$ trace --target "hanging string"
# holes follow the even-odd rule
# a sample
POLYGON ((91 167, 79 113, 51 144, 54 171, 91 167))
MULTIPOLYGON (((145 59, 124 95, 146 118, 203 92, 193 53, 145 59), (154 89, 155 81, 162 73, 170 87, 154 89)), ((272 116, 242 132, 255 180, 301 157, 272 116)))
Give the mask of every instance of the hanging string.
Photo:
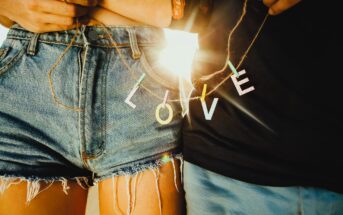
MULTIPOLYGON (((239 62, 236 67, 237 70, 239 70, 247 56, 251 49, 255 43, 263 28, 269 16, 269 14, 267 13, 262 22, 262 23, 259 28, 253 39, 245 52, 242 56, 239 62)), ((209 91, 207 95, 211 95, 213 93, 229 79, 230 79, 233 74, 233 72, 232 72, 226 77, 218 84, 211 90, 209 91)))
POLYGON ((244 0, 243 4, 242 13, 238 20, 230 32, 228 36, 227 45, 227 53, 226 60, 224 66, 219 70, 207 76, 206 76, 199 78, 203 81, 209 80, 210 79, 219 74, 220 74, 226 70, 228 66, 228 64, 227 62, 230 62, 231 56, 231 43, 233 35, 236 31, 244 19, 245 15, 246 17, 247 10, 247 6, 248 0, 244 0))
MULTIPOLYGON (((76 38, 79 34, 79 25, 77 21, 76 33, 73 37, 71 41, 66 48, 53 65, 48 71, 49 81, 51 91, 54 102, 63 107, 67 109, 78 111, 82 111, 82 109, 65 105, 60 101, 58 99, 55 94, 52 81, 52 75, 57 66, 61 62, 65 55, 74 43, 76 38)), ((223 72, 227 69, 228 65, 227 63, 230 59, 231 51, 230 52, 233 34, 234 34, 244 19, 247 13, 247 6, 248 0, 244 0, 243 6, 241 15, 237 21, 233 28, 229 34, 228 38, 226 63, 221 70, 215 72, 209 76, 200 78, 202 80, 213 77, 223 72)), ((111 33, 109 27, 99 21, 100 26, 101 26, 105 29, 106 33, 112 44, 111 47, 114 47, 119 56, 121 61, 130 72, 131 76, 134 78, 134 72, 131 67, 126 60, 120 50, 120 47, 113 37, 111 33)), ((248 47, 244 53, 241 57, 239 62, 236 66, 237 70, 241 67, 249 52, 255 43, 263 28, 264 27, 269 16, 270 15, 266 14, 254 37, 250 43, 248 47)), ((228 80, 229 80, 234 73, 231 72, 220 82, 212 89, 205 94, 208 96, 213 93, 228 80)), ((142 84, 141 83, 140 87, 148 92, 148 93, 164 102, 164 97, 154 92, 142 84)), ((179 102, 184 100, 178 99, 168 99, 167 102, 179 102)), ((201 96, 194 96, 189 99, 189 101, 201 99, 201 96)))
POLYGON ((71 41, 68 45, 53 64, 48 71, 48 75, 49 85, 52 96, 53 99, 56 104, 66 109, 73 110, 79 112, 80 112, 83 110, 78 107, 74 107, 63 104, 58 98, 55 93, 54 87, 53 85, 52 76, 56 68, 61 62, 69 50, 70 50, 74 43, 76 39, 76 38, 79 34, 79 23, 77 19, 76 21, 76 32, 74 36, 72 37, 71 41))
MULTIPOLYGON (((248 0, 244 0, 243 6, 241 15, 237 21, 233 28, 229 34, 228 38, 227 57, 227 61, 229 61, 231 53, 230 48, 232 40, 233 35, 236 31, 244 19, 247 13, 247 6, 248 0)), ((254 36, 248 47, 240 59, 240 62, 236 66, 237 70, 242 65, 248 54, 251 49, 255 43, 263 28, 269 16, 267 13, 254 36)), ((99 24, 104 27, 108 37, 115 48, 122 62, 125 66, 130 72, 132 77, 134 73, 122 54, 119 48, 117 43, 114 39, 107 26, 99 21, 99 24)), ((229 79, 234 74, 231 72, 218 84, 211 90, 205 95, 208 96, 213 93, 229 79)), ((164 97, 154 92, 142 84, 139 86, 145 90, 153 96, 164 102, 164 97)), ((225 64, 221 70, 217 71, 210 76, 212 77, 218 74, 223 72, 227 69, 228 65, 226 62, 225 64)), ((168 99, 167 102, 178 102, 183 101, 180 99, 168 99)), ((189 99, 189 101, 201 99, 201 96, 194 96, 189 99)), ((200 78, 201 81, 204 78, 200 78)))

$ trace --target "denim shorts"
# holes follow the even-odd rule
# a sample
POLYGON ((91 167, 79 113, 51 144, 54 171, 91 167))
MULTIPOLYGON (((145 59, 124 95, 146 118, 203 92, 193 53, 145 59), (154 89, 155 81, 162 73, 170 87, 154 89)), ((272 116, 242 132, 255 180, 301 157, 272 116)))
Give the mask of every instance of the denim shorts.
POLYGON ((66 31, 38 34, 31 33, 16 25, 10 29, 5 42, 0 47, 0 179, 17 178, 30 181, 39 180, 59 180, 81 178, 96 182, 109 177, 120 175, 132 175, 138 172, 158 167, 170 158, 179 157, 179 142, 181 123, 181 108, 178 102, 168 102, 178 97, 177 78, 172 76, 158 61, 159 54, 165 45, 164 33, 162 29, 141 26, 133 27, 117 27, 81 26, 80 28, 66 31), (158 113, 160 119, 173 118, 169 123, 160 123, 156 116, 156 109, 160 104, 164 104, 158 113), (165 108, 164 96, 168 90, 169 94, 167 103, 172 112, 165 108))

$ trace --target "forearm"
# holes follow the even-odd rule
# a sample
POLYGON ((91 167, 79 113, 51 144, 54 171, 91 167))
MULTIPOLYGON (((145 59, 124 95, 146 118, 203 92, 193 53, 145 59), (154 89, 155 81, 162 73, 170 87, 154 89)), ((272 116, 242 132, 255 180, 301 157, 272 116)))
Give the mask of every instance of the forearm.
POLYGON ((0 24, 8 28, 12 26, 14 23, 13 21, 7 18, 6 13, 6 7, 8 3, 6 0, 0 0, 0 24))
POLYGON ((161 27, 165 27, 169 26, 171 21, 172 15, 172 4, 171 0, 124 0, 126 1, 120 0, 101 0, 100 3, 101 6, 115 13, 119 14, 123 16, 141 23, 143 23, 154 26, 161 27))
POLYGON ((92 9, 90 11, 88 15, 91 19, 91 21, 88 25, 96 25, 103 24, 109 26, 135 26, 140 25, 142 24, 133 20, 118 14, 99 6, 92 9))

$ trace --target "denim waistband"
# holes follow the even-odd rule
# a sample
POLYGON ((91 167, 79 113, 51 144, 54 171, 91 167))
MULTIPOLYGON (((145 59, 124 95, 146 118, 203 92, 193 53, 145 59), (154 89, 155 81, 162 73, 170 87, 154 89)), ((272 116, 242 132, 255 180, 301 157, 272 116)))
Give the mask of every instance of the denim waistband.
POLYGON ((117 47, 130 47, 132 43, 136 43, 140 46, 163 45, 165 41, 164 36, 164 31, 159 28, 144 26, 122 26, 118 27, 92 26, 81 26, 77 29, 63 31, 44 33, 33 33, 28 31, 16 24, 10 30, 6 38, 12 39, 29 40, 27 41, 35 40, 38 42, 42 42, 59 44, 63 44, 67 45, 71 43, 74 37, 73 46, 83 46, 87 43, 88 45, 104 47, 114 47, 114 41, 117 45, 117 47))

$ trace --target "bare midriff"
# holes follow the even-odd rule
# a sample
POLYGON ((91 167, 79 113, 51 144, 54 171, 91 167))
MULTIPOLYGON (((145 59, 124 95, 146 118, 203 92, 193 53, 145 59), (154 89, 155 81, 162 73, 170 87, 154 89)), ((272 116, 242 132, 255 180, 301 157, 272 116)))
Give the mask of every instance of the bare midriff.
POLYGON ((104 9, 94 9, 90 14, 91 19, 89 23, 86 25, 92 26, 97 25, 116 26, 139 26, 144 25, 144 24, 125 17, 123 16, 104 9))

